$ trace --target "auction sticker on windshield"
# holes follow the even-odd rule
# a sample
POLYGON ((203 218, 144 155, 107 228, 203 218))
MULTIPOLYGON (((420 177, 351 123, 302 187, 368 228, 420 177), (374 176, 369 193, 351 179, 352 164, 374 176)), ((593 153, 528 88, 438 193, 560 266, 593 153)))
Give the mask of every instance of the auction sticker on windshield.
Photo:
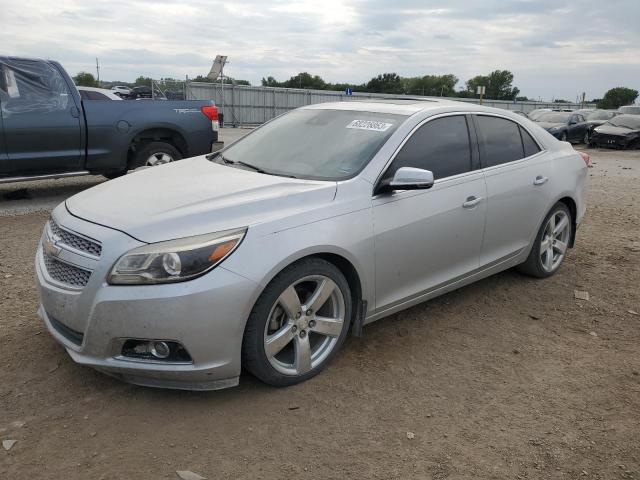
POLYGON ((375 131, 385 131, 393 125, 390 123, 386 123, 377 121, 363 120, 354 120, 346 126, 346 128, 366 130, 375 131))

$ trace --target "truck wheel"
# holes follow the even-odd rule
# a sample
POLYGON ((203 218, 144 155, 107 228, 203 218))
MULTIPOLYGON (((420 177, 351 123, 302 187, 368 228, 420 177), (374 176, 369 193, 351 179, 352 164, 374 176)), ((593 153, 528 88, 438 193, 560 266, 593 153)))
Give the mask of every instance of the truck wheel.
POLYGON ((145 144, 136 152, 133 163, 131 166, 132 169, 144 166, 155 166, 172 162, 182 158, 182 154, 171 144, 163 142, 152 142, 145 144))

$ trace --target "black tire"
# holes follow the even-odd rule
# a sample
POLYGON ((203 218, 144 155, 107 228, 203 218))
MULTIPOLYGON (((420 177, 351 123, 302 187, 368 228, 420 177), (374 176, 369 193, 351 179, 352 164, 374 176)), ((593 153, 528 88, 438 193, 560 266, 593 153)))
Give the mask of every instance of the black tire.
POLYGON ((152 155, 161 154, 165 154, 171 157, 171 161, 182 159, 182 155, 176 147, 166 142, 154 141, 139 146, 135 153, 132 161, 130 167, 131 170, 147 165, 147 161, 152 155))
POLYGON ((583 139, 583 143, 587 146, 589 146, 590 142, 590 133, 587 131, 584 136, 583 139))
POLYGON ((563 132, 561 136, 560 141, 566 141, 564 142, 568 141, 567 133, 565 132, 563 132))
POLYGON ((127 169, 123 169, 121 170, 116 170, 105 172, 102 175, 108 179, 114 179, 124 175, 127 173, 127 169))
POLYGON ((573 233, 574 220, 568 207, 563 202, 557 202, 546 216, 536 235, 533 246, 526 261, 516 267, 518 271, 526 275, 538 278, 547 278, 554 274, 560 269, 561 263, 551 272, 545 270, 542 264, 541 253, 541 243, 545 228, 550 218, 559 211, 563 211, 569 219, 569 229, 570 227, 569 239, 573 233))
POLYGON ((275 277, 264 290, 256 302, 248 319, 244 334, 242 350, 242 365, 246 370, 265 383, 274 386, 281 387, 293 385, 307 380, 316 375, 328 365, 340 349, 347 337, 351 322, 352 309, 352 300, 350 287, 346 279, 339 269, 331 263, 322 259, 313 257, 296 262, 286 268, 275 277), (321 364, 317 365, 303 375, 286 375, 276 370, 268 360, 264 345, 264 336, 266 324, 272 308, 282 293, 296 281, 310 275, 322 275, 331 279, 340 290, 344 299, 344 321, 341 332, 333 349, 321 364))

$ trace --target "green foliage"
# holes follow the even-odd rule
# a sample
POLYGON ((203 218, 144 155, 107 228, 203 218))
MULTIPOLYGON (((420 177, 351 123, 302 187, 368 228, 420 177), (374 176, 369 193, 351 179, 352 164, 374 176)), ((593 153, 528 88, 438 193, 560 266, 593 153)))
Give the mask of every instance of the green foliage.
POLYGON ((385 73, 373 78, 365 85, 366 91, 378 93, 399 94, 404 93, 403 79, 398 74, 394 73, 385 73))
POLYGON ((567 100, 563 99, 556 99, 555 98, 554 103, 571 103, 567 100))
POLYGON ((140 76, 135 80, 134 85, 137 86, 147 86, 151 87, 152 83, 152 79, 149 77, 140 76))
POLYGON ((531 101, 527 98, 529 97, 523 96, 518 96, 517 98, 516 96, 516 101, 526 102, 527 101, 531 101))
POLYGON ((422 77, 410 77, 402 79, 404 88, 404 92, 410 95, 439 96, 455 96, 455 86, 459 80, 455 75, 449 74, 445 75, 426 75, 422 77))
POLYGON ((78 86, 94 87, 98 87, 98 83, 96 82, 95 78, 91 73, 85 72, 79 72, 73 79, 74 83, 78 86))
POLYGON ((618 87, 610 89, 606 92, 602 100, 598 102, 597 107, 604 109, 616 109, 622 106, 633 104, 639 94, 637 90, 624 87, 618 87))
POLYGON ((512 100, 516 98, 520 92, 518 88, 512 86, 514 76, 509 70, 496 70, 487 75, 479 75, 469 79, 466 83, 466 91, 471 96, 475 95, 478 86, 486 86, 486 91, 485 98, 497 100, 512 100))

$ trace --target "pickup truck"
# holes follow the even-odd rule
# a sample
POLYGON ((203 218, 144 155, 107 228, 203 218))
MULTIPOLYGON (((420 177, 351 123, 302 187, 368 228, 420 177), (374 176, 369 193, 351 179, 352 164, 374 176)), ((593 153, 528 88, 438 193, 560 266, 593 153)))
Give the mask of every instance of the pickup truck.
POLYGON ((112 178, 142 166, 150 166, 207 153, 220 147, 218 140, 218 110, 211 101, 83 101, 72 80, 59 63, 54 61, 0 56, 0 183, 38 178, 47 178, 88 174, 99 174, 112 178))

